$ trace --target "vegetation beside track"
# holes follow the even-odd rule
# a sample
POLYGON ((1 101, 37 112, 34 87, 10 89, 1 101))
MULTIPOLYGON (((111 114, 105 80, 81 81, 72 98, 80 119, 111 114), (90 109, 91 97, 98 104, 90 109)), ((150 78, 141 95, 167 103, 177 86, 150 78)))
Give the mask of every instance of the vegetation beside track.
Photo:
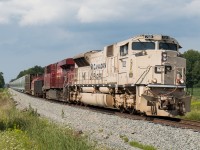
POLYGON ((87 138, 78 133, 73 131, 70 129, 65 127, 61 127, 57 125, 39 117, 38 116, 37 112, 30 107, 30 108, 22 112, 16 109, 14 103, 11 99, 9 95, 7 90, 0 89, 0 145, 0 149, 14 149, 18 150, 25 149, 46 149, 51 150, 58 149, 72 149, 76 150, 95 149, 93 145, 86 140, 87 138))
MULTIPOLYGON (((193 91, 191 106, 191 112, 187 113, 184 117, 181 118, 192 120, 195 120, 200 121, 200 88, 194 88, 193 91)), ((192 89, 189 89, 190 92, 192 89)))

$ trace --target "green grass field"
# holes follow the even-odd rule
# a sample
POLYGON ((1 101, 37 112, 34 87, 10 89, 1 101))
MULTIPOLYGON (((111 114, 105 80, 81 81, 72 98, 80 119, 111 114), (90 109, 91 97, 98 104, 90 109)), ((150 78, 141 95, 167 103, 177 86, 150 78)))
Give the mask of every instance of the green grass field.
POLYGON ((200 121, 200 88, 195 88, 194 87, 193 92, 191 92, 192 90, 193 89, 188 89, 189 92, 192 93, 193 93, 192 97, 191 108, 191 112, 187 113, 183 118, 185 119, 194 120, 200 121))
POLYGON ((65 150, 63 149, 70 150, 91 150, 95 149, 94 145, 93 145, 87 141, 88 138, 72 130, 67 127, 59 126, 44 119, 38 116, 37 112, 30 107, 30 108, 25 111, 21 112, 15 108, 14 104, 9 95, 7 90, 0 90, 0 145, 0 149, 12 149, 19 150, 23 149, 42 150, 65 150))
POLYGON ((190 87, 188 90, 191 95, 192 93, 193 99, 198 100, 200 101, 200 88, 193 88, 193 91, 190 87))

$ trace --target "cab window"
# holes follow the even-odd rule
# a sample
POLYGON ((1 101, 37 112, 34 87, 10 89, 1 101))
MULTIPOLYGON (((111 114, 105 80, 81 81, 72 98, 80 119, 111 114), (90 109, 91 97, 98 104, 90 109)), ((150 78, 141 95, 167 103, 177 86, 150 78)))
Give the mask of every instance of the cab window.
POLYGON ((128 42, 127 44, 120 46, 120 56, 124 56, 128 54, 128 42))
POLYGON ((159 45, 159 49, 170 50, 178 51, 177 50, 177 45, 173 43, 160 42, 159 45))
POLYGON ((133 42, 132 45, 132 50, 145 50, 152 49, 150 50, 155 49, 155 43, 153 42, 133 42))

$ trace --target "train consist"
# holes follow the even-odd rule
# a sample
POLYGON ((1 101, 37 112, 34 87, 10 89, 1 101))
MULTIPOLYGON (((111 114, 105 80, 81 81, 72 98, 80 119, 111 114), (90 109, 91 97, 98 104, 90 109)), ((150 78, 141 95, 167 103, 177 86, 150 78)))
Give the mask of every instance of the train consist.
POLYGON ((11 88, 16 89, 38 96, 43 96, 44 98, 88 105, 92 105, 102 107, 118 109, 122 111, 128 111, 131 113, 139 113, 156 116, 170 116, 183 115, 190 110, 191 96, 187 95, 185 91, 186 85, 185 86, 186 79, 185 75, 186 71, 186 60, 180 56, 179 49, 181 47, 175 39, 168 36, 160 35, 141 35, 107 46, 102 50, 93 50, 78 55, 72 58, 68 58, 57 63, 46 66, 44 75, 42 77, 27 75, 16 80, 10 83, 11 88))

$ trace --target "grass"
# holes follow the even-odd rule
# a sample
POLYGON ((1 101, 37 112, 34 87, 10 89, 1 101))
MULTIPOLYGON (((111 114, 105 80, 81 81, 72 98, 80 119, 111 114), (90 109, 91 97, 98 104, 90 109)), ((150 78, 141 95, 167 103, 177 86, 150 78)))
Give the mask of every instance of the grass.
POLYGON ((12 129, 14 130, 9 130, 2 132, 0 132, 0 139, 1 143, 0 144, 0 148, 1 150, 6 149, 10 149, 10 150, 14 149, 18 150, 25 149, 30 149, 34 150, 39 149, 34 141, 31 140, 26 134, 26 133, 18 129, 12 129))
POLYGON ((120 135, 120 138, 126 143, 130 140, 124 135, 120 135))
MULTIPOLYGON (((184 116, 180 118, 182 118, 191 120, 195 120, 200 121, 200 88, 194 88, 193 91, 191 106, 191 112, 188 113, 184 116)), ((192 91, 192 89, 188 89, 188 91, 192 91)))
POLYGON ((188 88, 187 91, 192 94, 192 95, 195 99, 200 100, 200 88, 192 88, 194 89, 188 88), (192 91, 193 91, 193 92, 192 93, 192 91))
POLYGON ((200 100, 195 98, 195 97, 192 98, 191 107, 191 112, 189 112, 184 116, 181 118, 192 120, 200 121, 200 100))
POLYGON ((40 118, 36 111, 31 108, 31 105, 27 110, 23 112, 19 112, 15 107, 13 102, 10 98, 8 91, 4 90, 0 90, 0 142, 0 149, 15 149, 19 150, 24 149, 49 150, 64 150, 62 149, 71 150, 89 150, 95 149, 94 145, 88 142, 86 137, 66 127, 62 127, 50 122, 47 120, 40 118))
POLYGON ((145 145, 135 141, 130 141, 130 143, 128 137, 124 136, 126 135, 120 135, 120 137, 125 143, 129 143, 130 146, 142 149, 143 150, 156 150, 156 148, 152 146, 148 145, 145 145))
POLYGON ((156 148, 152 146, 148 145, 144 145, 140 143, 135 141, 132 141, 128 143, 131 145, 131 146, 139 148, 143 150, 156 150, 156 148))

